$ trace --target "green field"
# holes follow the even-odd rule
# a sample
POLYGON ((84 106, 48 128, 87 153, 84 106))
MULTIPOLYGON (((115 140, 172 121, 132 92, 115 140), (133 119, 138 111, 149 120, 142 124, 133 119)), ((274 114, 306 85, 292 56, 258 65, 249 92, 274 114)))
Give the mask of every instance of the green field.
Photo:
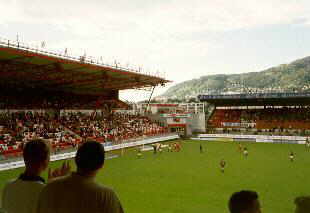
MULTIPOLYGON (((310 152, 306 151, 304 145, 282 144, 248 143, 242 142, 249 148, 249 156, 246 160, 238 150, 237 144, 230 142, 182 141, 182 151, 171 153, 165 152, 154 155, 151 151, 143 153, 143 159, 137 159, 135 150, 127 150, 123 156, 106 161, 105 168, 97 178, 98 181, 115 189, 120 198, 126 213, 137 213, 143 212, 152 213, 194 213, 199 212, 222 213, 228 212, 227 202, 231 194, 242 189, 250 189, 259 192, 263 213, 294 213, 295 206, 293 202, 295 197, 302 195, 310 195, 310 152), (219 162, 223 157, 227 161, 227 166, 224 174, 220 173, 219 162), (296 153, 295 162, 290 162, 288 156, 291 149, 296 153), (199 143, 203 144, 205 153, 199 154, 199 143)), ((1 191, 6 181, 15 177, 23 170, 18 169, 0 173, 1 180, 0 187, 1 191)), ((53 162, 52 166, 58 165, 62 162, 53 162)))

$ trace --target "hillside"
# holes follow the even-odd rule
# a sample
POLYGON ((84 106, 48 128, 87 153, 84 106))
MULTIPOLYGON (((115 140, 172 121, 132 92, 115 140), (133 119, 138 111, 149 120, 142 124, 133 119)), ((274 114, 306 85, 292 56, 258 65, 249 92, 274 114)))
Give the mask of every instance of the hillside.
POLYGON ((198 94, 209 93, 209 92, 216 93, 228 92, 255 91, 281 91, 304 90, 308 90, 310 85, 310 56, 295 61, 289 64, 284 64, 264 70, 259 72, 255 72, 240 74, 224 75, 226 74, 203 76, 198 79, 189 80, 178 84, 168 89, 161 97, 184 99, 184 98, 197 97, 198 94))

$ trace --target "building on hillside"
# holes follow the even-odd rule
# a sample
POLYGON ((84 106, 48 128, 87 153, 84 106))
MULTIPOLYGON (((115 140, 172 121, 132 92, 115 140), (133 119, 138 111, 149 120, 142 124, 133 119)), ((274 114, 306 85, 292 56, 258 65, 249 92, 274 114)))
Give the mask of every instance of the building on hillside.
POLYGON ((153 99, 153 100, 157 102, 167 102, 168 101, 168 97, 164 96, 158 96, 153 99))

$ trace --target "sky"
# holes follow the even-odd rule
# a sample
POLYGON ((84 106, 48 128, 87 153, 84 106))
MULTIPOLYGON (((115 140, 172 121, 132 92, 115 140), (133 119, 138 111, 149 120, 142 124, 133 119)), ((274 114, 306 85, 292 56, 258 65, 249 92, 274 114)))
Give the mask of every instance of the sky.
MULTIPOLYGON (((136 68, 141 67, 143 72, 159 73, 167 79, 174 82, 163 88, 156 88, 154 95, 158 95, 177 83, 212 74, 228 74, 258 71, 281 64, 288 63, 294 60, 310 55, 310 2, 305 0, 186 0, 133 0, 129 1, 115 0, 52 0, 6 0, 0 2, 0 38, 16 40, 18 35, 18 40, 34 45, 39 45, 44 40, 46 44, 46 48, 61 52, 68 48, 68 54, 77 55, 86 55, 98 57, 109 63, 116 61, 125 66, 136 68)), ((121 93, 122 98, 130 100, 147 98, 151 92, 139 92, 132 91, 121 93)))

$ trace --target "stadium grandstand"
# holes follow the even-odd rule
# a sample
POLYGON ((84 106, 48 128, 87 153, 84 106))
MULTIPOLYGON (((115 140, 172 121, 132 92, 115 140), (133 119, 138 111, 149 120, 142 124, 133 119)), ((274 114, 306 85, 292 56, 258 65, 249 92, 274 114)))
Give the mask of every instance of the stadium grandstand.
POLYGON ((310 118, 310 93, 249 93, 245 94, 221 95, 199 95, 198 97, 200 101, 206 102, 213 106, 213 109, 206 120, 207 133, 240 133, 257 134, 280 135, 309 135, 310 131, 310 126, 309 122, 310 118))
POLYGON ((0 44, 0 88, 1 92, 0 101, 0 158, 5 159, 20 156, 23 147, 30 139, 41 138, 48 140, 56 152, 74 148, 87 139, 92 139, 107 145, 118 144, 149 137, 167 134, 167 127, 145 116, 137 114, 129 114, 116 112, 115 109, 127 109, 131 106, 119 99, 119 90, 138 89, 165 85, 168 81, 162 77, 155 75, 145 74, 138 70, 120 67, 118 64, 110 65, 86 56, 75 57, 69 56, 67 52, 60 54, 49 51, 44 48, 34 48, 16 41, 1 39, 0 44))

